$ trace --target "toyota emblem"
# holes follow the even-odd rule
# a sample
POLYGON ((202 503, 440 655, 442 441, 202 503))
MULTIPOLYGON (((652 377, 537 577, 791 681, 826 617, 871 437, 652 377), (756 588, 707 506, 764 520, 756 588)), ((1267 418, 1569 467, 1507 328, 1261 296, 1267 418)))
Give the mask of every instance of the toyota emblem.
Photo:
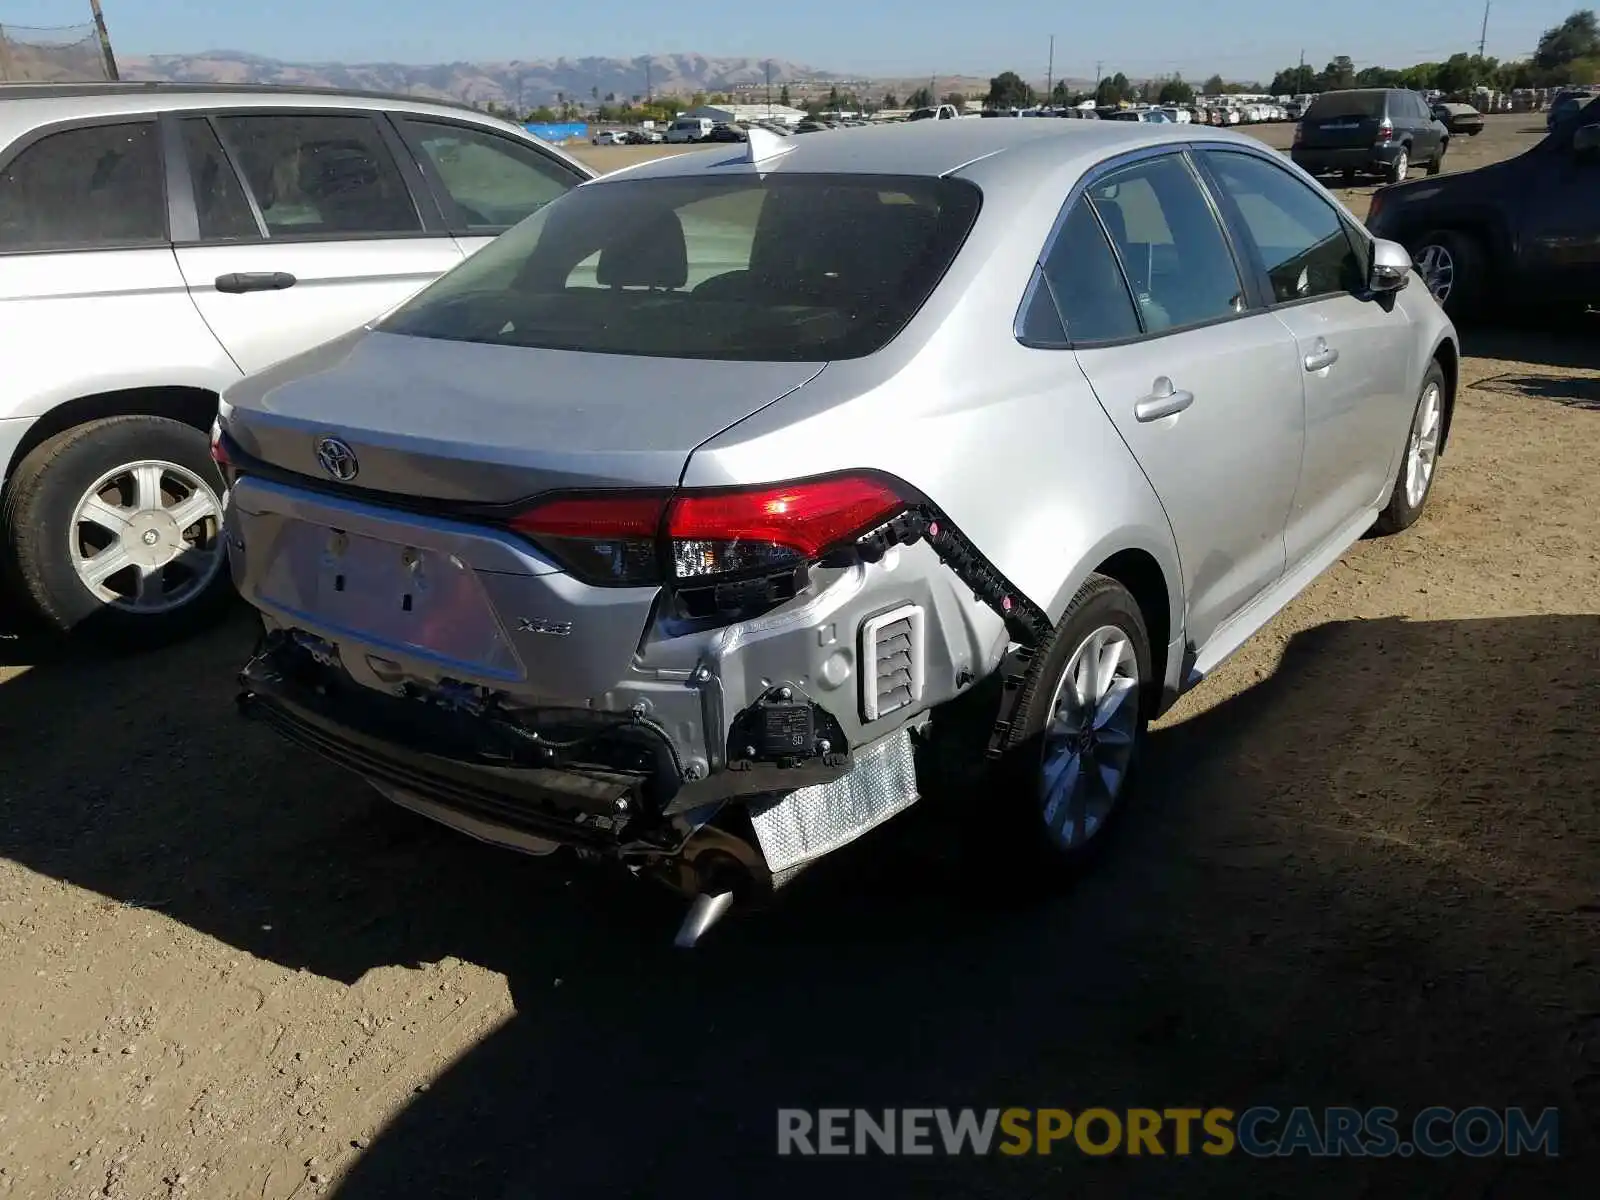
POLYGON ((351 447, 340 439, 328 437, 318 442, 316 449, 316 456, 319 464, 328 475, 342 482, 349 482, 355 479, 359 471, 359 464, 351 447))

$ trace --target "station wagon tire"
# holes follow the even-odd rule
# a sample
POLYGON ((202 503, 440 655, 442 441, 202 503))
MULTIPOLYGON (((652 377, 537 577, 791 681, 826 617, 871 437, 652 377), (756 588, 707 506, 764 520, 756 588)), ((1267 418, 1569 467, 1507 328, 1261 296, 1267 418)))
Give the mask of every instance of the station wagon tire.
POLYGON ((1442 308, 1453 318, 1468 314, 1478 305, 1486 275, 1487 259, 1479 242, 1472 235, 1452 230, 1429 231, 1417 240, 1414 258, 1419 274, 1442 308))
POLYGON ((1448 147, 1448 139, 1444 139, 1441 144, 1435 156, 1427 165, 1426 172, 1427 176, 1435 176, 1440 173, 1445 155, 1448 147))
POLYGON ((1019 698, 1008 743, 1000 761, 998 795, 1004 813, 993 831, 1005 840, 991 858, 1015 890, 1033 894, 1067 885, 1098 856, 1122 811, 1136 774, 1148 717, 1152 659, 1145 622, 1135 598, 1116 580, 1092 574, 1069 604, 1047 648, 1034 663, 1019 698))
POLYGON ((1425 374, 1412 420, 1408 426, 1405 443, 1390 499, 1374 526, 1374 532, 1380 535, 1398 534, 1416 522, 1426 505, 1434 482, 1445 419, 1445 377, 1438 363, 1433 361, 1425 374))
POLYGON ((164 641, 195 629, 221 612, 232 594, 221 530, 223 482, 210 456, 207 435, 189 425, 154 416, 122 416, 87 422, 40 444, 23 459, 10 483, 0 515, 8 574, 39 617, 55 630, 97 640, 141 644, 164 641))

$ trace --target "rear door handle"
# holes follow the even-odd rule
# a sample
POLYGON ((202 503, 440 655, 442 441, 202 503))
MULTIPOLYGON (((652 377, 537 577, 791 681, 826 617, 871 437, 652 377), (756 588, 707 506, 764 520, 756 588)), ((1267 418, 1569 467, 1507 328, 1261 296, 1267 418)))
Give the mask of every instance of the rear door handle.
POLYGON ((1304 358, 1304 367, 1307 372, 1316 372, 1331 366, 1339 359, 1339 351, 1335 348, 1328 347, 1323 339, 1319 338, 1314 344, 1312 352, 1304 358))
POLYGON ((1168 377, 1162 376, 1156 380, 1151 394, 1137 401, 1134 410, 1135 419, 1140 422, 1151 422, 1183 411, 1194 402, 1193 392, 1175 389, 1168 377))
POLYGON ((217 276, 214 282, 216 291, 229 294, 239 294, 258 291, 273 291, 284 290, 295 285, 297 281, 295 275, 285 272, 250 272, 225 274, 217 276))

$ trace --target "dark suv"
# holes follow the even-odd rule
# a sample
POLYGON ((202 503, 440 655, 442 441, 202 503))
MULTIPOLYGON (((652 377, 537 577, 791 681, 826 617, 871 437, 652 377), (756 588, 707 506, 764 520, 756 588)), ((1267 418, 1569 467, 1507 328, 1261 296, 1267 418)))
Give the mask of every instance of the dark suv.
POLYGON ((1406 89, 1356 89, 1322 93, 1311 102, 1296 131, 1291 152, 1292 161, 1314 175, 1338 171, 1350 177, 1360 174, 1377 174, 1392 182, 1404 181, 1412 164, 1426 164, 1428 175, 1438 174, 1448 146, 1449 132, 1436 120, 1422 95, 1406 89))
POLYGON ((1381 188, 1372 199, 1367 226, 1375 236, 1400 242, 1411 251, 1422 277, 1446 311, 1455 316, 1488 306, 1491 301, 1518 307, 1576 305, 1600 300, 1600 100, 1593 100, 1558 123, 1556 129, 1528 152, 1500 163, 1430 181, 1381 188))

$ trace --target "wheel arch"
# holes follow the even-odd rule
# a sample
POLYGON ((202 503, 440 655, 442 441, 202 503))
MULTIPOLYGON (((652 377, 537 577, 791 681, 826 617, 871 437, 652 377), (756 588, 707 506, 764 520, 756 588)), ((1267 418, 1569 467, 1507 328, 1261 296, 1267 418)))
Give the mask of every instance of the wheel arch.
POLYGON ((219 393, 204 387, 174 385, 127 388, 82 395, 59 403, 38 416, 18 443, 0 478, 9 479, 22 459, 38 446, 66 431, 93 420, 121 416, 154 416, 172 419, 205 432, 209 430, 216 415, 220 399, 219 393))
POLYGON ((1172 620, 1171 584, 1157 559, 1148 550, 1129 548, 1114 553, 1096 566, 1093 572, 1112 578, 1128 590, 1139 607, 1149 636, 1152 659, 1150 689, 1147 704, 1151 714, 1160 710, 1166 689, 1169 645, 1173 637, 1172 620))
POLYGON ((1452 337, 1446 336, 1435 346, 1430 360, 1438 363, 1445 377, 1445 395, 1443 420, 1437 456, 1442 458, 1448 445, 1459 381, 1460 354, 1458 345, 1452 337))

